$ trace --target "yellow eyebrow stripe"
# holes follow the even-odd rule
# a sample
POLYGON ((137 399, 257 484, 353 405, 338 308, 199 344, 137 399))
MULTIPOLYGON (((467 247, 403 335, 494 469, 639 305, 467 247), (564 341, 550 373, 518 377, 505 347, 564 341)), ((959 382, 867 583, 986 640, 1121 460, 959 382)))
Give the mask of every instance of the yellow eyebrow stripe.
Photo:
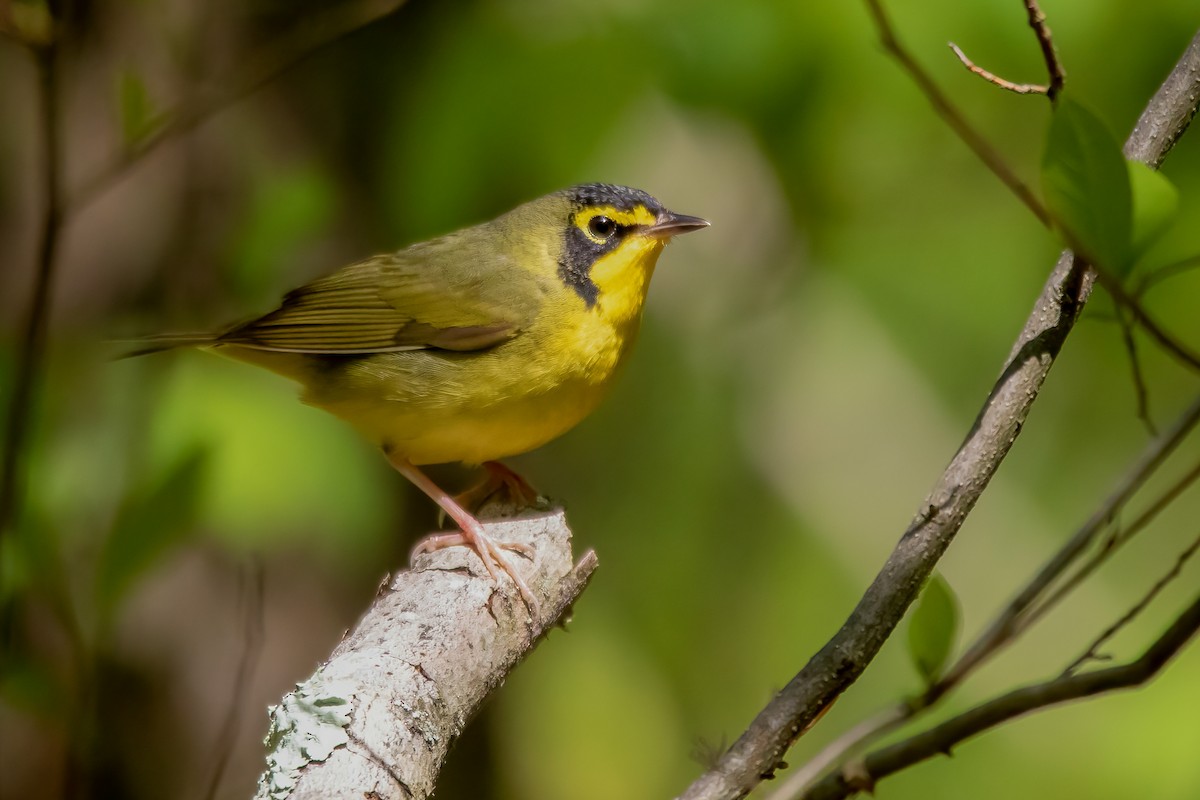
POLYGON ((612 206, 601 205, 588 207, 580 216, 580 222, 584 225, 595 216, 604 216, 609 218, 619 225, 625 227, 653 225, 656 221, 656 216, 643 206, 639 205, 632 210, 618 209, 612 206))

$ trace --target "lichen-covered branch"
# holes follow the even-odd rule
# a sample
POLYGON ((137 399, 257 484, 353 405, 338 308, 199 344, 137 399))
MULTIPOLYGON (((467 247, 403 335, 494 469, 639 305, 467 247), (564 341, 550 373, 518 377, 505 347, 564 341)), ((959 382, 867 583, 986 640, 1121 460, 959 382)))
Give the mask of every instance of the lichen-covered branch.
POLYGON ((258 800, 363 800, 407 800, 431 796, 440 767, 449 747, 487 696, 550 629, 561 624, 596 568, 596 556, 589 550, 577 564, 572 562, 571 533, 561 510, 484 523, 489 535, 499 542, 523 544, 531 549, 531 558, 519 558, 519 568, 541 605, 540 618, 531 621, 524 603, 509 581, 499 586, 489 579, 477 555, 460 546, 416 558, 413 568, 386 579, 369 609, 321 667, 271 710, 268 767, 260 778, 258 800))

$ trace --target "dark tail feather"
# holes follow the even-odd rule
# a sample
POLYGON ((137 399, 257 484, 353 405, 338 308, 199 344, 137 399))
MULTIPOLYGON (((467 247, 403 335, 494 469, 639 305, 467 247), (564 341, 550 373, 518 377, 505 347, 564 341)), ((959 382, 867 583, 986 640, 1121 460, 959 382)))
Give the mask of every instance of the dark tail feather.
POLYGON ((169 333, 148 337, 130 342, 121 342, 133 346, 133 349, 115 356, 116 361, 169 350, 181 347, 203 346, 212 344, 217 340, 218 335, 207 333, 169 333))

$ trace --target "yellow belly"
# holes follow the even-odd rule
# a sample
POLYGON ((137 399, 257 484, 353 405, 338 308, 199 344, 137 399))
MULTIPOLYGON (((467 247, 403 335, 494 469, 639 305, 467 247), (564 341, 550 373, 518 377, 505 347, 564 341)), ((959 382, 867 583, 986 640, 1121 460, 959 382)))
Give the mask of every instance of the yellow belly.
POLYGON ((348 421, 369 439, 419 465, 457 461, 473 464, 496 460, 535 449, 568 431, 595 409, 605 393, 605 385, 572 381, 540 393, 519 395, 505 401, 481 405, 470 402, 466 395, 461 403, 424 403, 411 399, 384 401, 369 399, 323 402, 313 399, 307 401, 348 421))
POLYGON ((504 458, 537 448, 571 429, 595 409, 604 398, 635 337, 638 319, 615 327, 598 315, 587 315, 569 327, 547 324, 480 353, 420 350, 355 357, 306 356, 221 346, 226 355, 263 366, 299 381, 304 387, 302 400, 348 421, 371 441, 419 465, 450 462, 473 464, 504 458))

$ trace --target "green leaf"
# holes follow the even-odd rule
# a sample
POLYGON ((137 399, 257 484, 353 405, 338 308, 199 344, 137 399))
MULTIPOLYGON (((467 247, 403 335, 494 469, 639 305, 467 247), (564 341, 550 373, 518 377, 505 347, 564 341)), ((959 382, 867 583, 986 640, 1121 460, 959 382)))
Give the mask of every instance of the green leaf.
POLYGON ((124 70, 119 75, 117 89, 119 112, 124 142, 128 148, 136 147, 157 128, 160 122, 160 116, 143 81, 137 74, 129 70, 124 70))
POLYGON ((99 560, 96 577, 97 607, 102 628, 109 621, 125 594, 135 581, 163 555, 182 541, 192 530, 199 503, 201 482, 208 453, 197 449, 189 452, 167 471, 156 484, 130 498, 121 509, 99 560))
POLYGON ((935 572, 929 579, 914 609, 908 628, 908 645, 910 656, 917 671, 927 684, 935 680, 945 665, 952 651, 959 627, 959 608, 957 600, 945 579, 935 572))
POLYGON ((1128 161, 1127 164, 1132 192, 1132 233, 1131 256, 1135 260, 1160 238, 1175 220, 1179 210, 1179 194, 1172 182, 1159 172, 1140 162, 1128 161))
POLYGON ((1130 266, 1133 215, 1129 171, 1118 143, 1099 118, 1078 103, 1062 97, 1058 103, 1050 123, 1042 169, 1043 185, 1046 201, 1055 222, 1069 246, 1092 263, 1125 274, 1130 266))

